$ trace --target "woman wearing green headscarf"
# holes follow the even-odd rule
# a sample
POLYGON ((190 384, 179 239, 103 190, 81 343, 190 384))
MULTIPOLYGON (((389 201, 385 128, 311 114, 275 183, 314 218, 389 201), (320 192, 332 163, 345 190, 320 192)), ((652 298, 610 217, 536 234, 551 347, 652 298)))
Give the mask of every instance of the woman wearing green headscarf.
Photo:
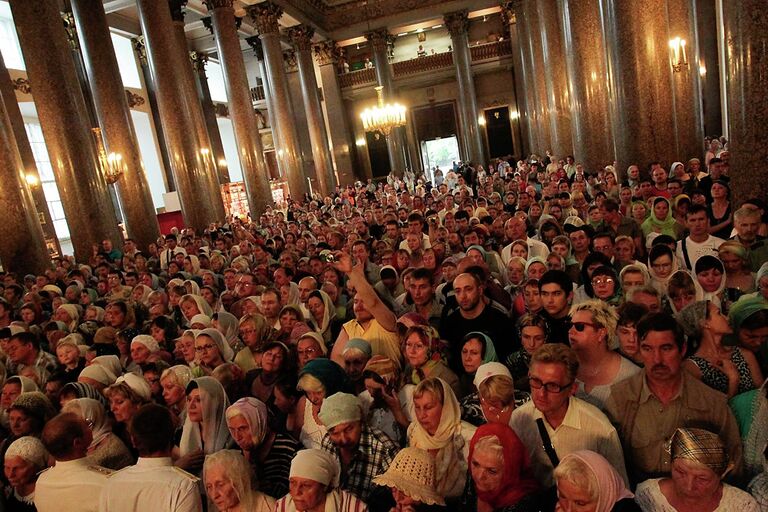
POLYGON ((460 391, 459 400, 475 391, 473 381, 478 367, 485 363, 498 361, 497 355, 494 344, 489 336, 484 333, 478 331, 474 331, 467 334, 462 341, 460 354, 463 370, 459 375, 460 391))
POLYGON ((641 226, 644 236, 647 238, 649 234, 654 233, 658 235, 667 235, 672 237, 676 240, 679 239, 684 228, 675 219, 669 200, 663 197, 656 197, 653 201, 653 205, 651 209, 650 216, 643 222, 641 226))

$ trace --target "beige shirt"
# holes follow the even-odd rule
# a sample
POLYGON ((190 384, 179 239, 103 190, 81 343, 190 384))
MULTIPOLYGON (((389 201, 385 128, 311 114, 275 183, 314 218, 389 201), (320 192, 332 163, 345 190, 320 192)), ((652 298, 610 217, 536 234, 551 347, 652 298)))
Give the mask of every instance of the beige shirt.
POLYGON ((683 381, 678 395, 666 406, 654 395, 648 386, 644 371, 611 387, 611 395, 606 403, 606 413, 616 425, 625 448, 629 466, 634 473, 632 481, 637 482, 671 473, 671 456, 667 449, 668 443, 677 428, 690 427, 702 428, 719 434, 725 443, 731 461, 735 462, 737 475, 741 466, 742 447, 737 424, 724 395, 707 386, 683 370, 683 381))
MULTIPOLYGON (((621 444, 616 430, 605 415, 596 407, 576 397, 570 397, 568 409, 561 425, 554 430, 545 419, 544 424, 553 446, 560 460, 570 453, 580 450, 591 450, 597 452, 609 461, 626 482, 628 481, 621 444)), ((543 443, 536 424, 536 420, 544 417, 531 401, 514 410, 510 419, 510 425, 530 452, 532 469, 537 480, 547 487, 554 485, 552 464, 543 447, 543 443)))
POLYGON ((99 505, 99 496, 112 471, 92 464, 86 457, 77 460, 67 461, 57 461, 55 466, 43 471, 38 478, 35 489, 34 503, 38 512, 61 512, 66 511, 97 512, 99 505))

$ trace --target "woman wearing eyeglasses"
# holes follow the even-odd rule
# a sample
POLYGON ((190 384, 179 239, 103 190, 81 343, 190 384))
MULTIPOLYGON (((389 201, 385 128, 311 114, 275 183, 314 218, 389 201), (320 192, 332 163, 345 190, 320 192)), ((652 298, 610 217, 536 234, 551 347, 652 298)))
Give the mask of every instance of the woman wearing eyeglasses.
POLYGON ((579 360, 579 369, 577 375, 578 390, 577 396, 602 409, 609 396, 611 386, 637 373, 641 369, 628 359, 613 351, 612 346, 615 338, 618 318, 616 311, 604 301, 590 300, 573 306, 571 310, 571 327, 569 331, 569 340, 579 360))
POLYGON ((618 307, 623 297, 621 285, 615 270, 609 266, 604 265, 595 269, 591 275, 590 281, 585 282, 585 290, 588 296, 594 299, 604 301, 614 307, 618 307))
POLYGON ((197 359, 202 369, 209 374, 218 366, 226 362, 231 362, 234 355, 232 349, 218 330, 212 328, 208 328, 200 331, 195 338, 195 351, 197 355, 197 359))

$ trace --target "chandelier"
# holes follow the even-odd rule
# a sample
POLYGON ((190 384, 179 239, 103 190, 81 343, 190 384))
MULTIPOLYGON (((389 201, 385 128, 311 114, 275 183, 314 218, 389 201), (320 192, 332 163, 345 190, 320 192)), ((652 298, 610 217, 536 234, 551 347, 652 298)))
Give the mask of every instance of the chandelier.
POLYGON ((393 128, 404 126, 406 123, 406 108, 398 103, 390 104, 385 104, 383 96, 383 87, 378 85, 375 89, 377 93, 378 101, 378 106, 364 110, 360 115, 365 132, 369 132, 380 131, 384 136, 388 136, 393 128))
POLYGON ((125 172, 126 166, 121 154, 112 152, 107 155, 103 142, 101 128, 92 128, 92 132, 96 143, 97 149, 98 163, 107 183, 112 184, 116 183, 125 172))

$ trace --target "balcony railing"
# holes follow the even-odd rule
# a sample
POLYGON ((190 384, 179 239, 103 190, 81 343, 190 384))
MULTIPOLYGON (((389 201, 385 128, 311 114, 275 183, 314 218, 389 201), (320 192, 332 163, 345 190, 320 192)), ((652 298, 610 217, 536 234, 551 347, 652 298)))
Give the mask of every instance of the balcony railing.
MULTIPOLYGON (((445 52, 392 63, 392 70, 394 79, 421 73, 431 72, 452 67, 453 63, 453 52, 445 52)), ((503 40, 489 43, 485 43, 469 47, 472 63, 501 58, 512 54, 510 40, 503 40)), ((341 88, 367 85, 376 83, 375 69, 364 69, 339 75, 340 84, 341 88)))
POLYGON ((252 101, 255 102, 265 100, 265 97, 263 85, 259 85, 250 89, 252 101))

